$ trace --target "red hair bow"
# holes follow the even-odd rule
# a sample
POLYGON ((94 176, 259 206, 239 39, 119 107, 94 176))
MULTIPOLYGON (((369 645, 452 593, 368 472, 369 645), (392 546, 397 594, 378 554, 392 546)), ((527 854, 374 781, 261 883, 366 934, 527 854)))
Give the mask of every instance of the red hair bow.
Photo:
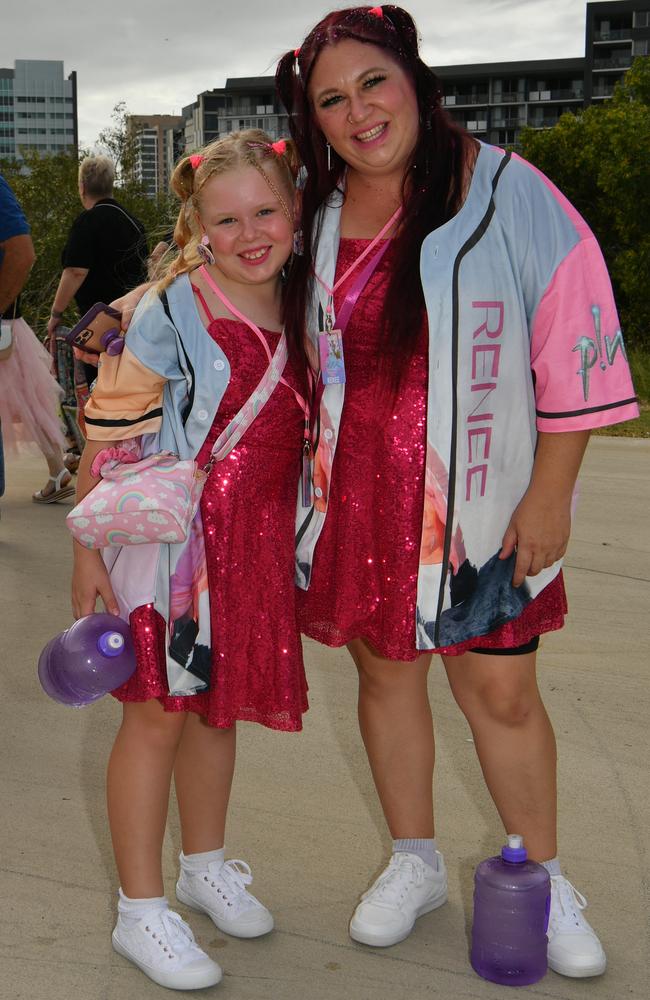
POLYGON ((383 15, 383 10, 381 6, 377 6, 369 9, 368 13, 379 18, 383 18, 384 14, 383 15))
POLYGON ((283 155, 286 151, 287 145, 285 140, 281 139, 271 144, 271 148, 275 154, 279 156, 283 155))
POLYGON ((189 157, 189 159, 192 167, 195 171, 203 161, 204 158, 202 154, 194 154, 189 157))

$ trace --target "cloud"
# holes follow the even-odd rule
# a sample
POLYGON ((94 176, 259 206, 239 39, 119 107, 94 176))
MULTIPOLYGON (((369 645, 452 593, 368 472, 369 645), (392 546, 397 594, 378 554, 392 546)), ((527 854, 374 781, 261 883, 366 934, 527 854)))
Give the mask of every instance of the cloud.
MULTIPOLYGON (((224 85, 226 77, 272 75, 277 59, 287 50, 299 45, 305 34, 330 7, 321 0, 306 0, 296 5, 293 0, 252 0, 235 4, 218 0, 193 0, 190 6, 167 0, 113 0, 111 4, 90 6, 81 0, 66 0, 65 5, 42 5, 41 0, 24 0, 19 4, 4 4, 0 45, 0 66, 12 68, 15 59, 63 59, 66 76, 77 70, 80 136, 83 145, 93 145, 100 130, 110 124, 110 111, 122 99, 133 114, 180 113, 182 107, 193 102, 199 92, 224 85)), ((406 5, 416 19, 421 34, 423 56, 432 66, 583 55, 586 0, 456 0, 452 7, 446 0, 414 0, 406 5)))

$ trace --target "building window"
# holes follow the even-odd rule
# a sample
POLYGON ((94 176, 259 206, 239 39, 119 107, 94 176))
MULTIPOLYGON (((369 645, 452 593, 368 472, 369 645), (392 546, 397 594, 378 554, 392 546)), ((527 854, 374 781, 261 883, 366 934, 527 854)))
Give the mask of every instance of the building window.
POLYGON ((635 11, 633 17, 633 28, 645 28, 650 27, 650 11, 635 11))
POLYGON ((633 56, 648 56, 649 52, 649 39, 641 39, 633 41, 633 56))

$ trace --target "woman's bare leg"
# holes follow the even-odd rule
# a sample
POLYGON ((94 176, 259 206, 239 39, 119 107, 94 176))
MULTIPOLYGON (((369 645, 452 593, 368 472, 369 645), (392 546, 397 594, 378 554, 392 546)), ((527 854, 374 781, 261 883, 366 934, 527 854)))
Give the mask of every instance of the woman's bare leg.
POLYGON ((357 667, 359 676, 358 716, 360 728, 377 791, 392 838, 434 838, 433 803, 433 773, 435 753, 432 719, 427 690, 427 677, 431 656, 423 653, 415 662, 392 661, 382 658, 364 640, 356 639, 347 645, 357 667))
POLYGON ((470 726, 486 783, 507 832, 521 834, 531 858, 539 861, 552 859, 557 854, 556 831, 556 744, 553 730, 539 693, 536 677, 536 653, 507 656, 469 652, 459 657, 443 657, 451 689, 470 726))

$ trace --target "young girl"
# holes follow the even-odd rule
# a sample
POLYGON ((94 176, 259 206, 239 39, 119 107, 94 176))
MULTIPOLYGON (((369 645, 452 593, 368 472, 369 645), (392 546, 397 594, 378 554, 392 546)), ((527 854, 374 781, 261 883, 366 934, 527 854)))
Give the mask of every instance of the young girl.
MULTIPOLYGON (((115 695, 123 704, 123 720, 108 767, 108 812, 120 884, 113 947, 160 985, 181 990, 218 983, 222 971, 196 944, 188 926, 169 907, 163 891, 161 856, 171 779, 174 775, 183 839, 177 897, 189 907, 206 913, 224 933, 251 938, 272 930, 272 914, 247 889, 252 876, 245 862, 224 860, 224 830, 235 759, 235 721, 246 720, 284 731, 300 730, 307 690, 295 617, 293 573, 293 526, 307 405, 296 370, 288 362, 282 378, 238 444, 211 468, 186 547, 146 545, 106 551, 107 562, 116 561, 110 577, 99 553, 74 544, 73 606, 76 617, 93 612, 98 594, 112 613, 128 613, 137 652, 137 672, 115 695), (156 585, 149 586, 152 552, 156 585)), ((129 329, 121 356, 102 356, 98 380, 85 413, 89 441, 79 471, 79 497, 89 491, 109 445, 136 434, 144 453, 166 450, 207 463, 213 445, 262 379, 281 340, 281 272, 292 250, 295 170, 290 143, 272 143, 264 133, 254 130, 232 134, 177 164, 171 183, 182 202, 174 237, 180 252, 166 277, 143 300, 129 329)))

